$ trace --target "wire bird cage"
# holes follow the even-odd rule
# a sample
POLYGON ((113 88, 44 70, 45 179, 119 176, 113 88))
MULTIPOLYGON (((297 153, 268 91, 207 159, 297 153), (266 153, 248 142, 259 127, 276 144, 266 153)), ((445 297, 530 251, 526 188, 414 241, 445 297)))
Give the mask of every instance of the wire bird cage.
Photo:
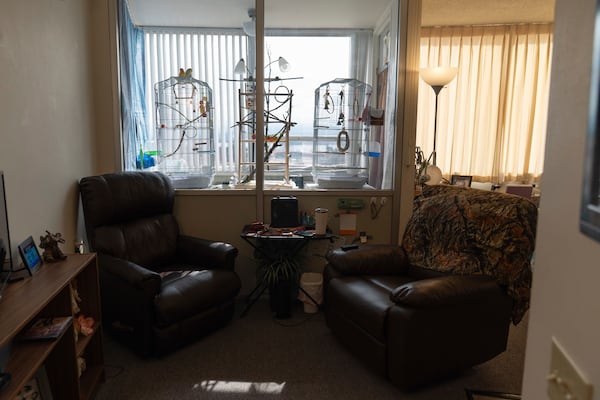
POLYGON ((156 127, 158 170, 171 177, 176 188, 204 188, 210 185, 215 174, 215 150, 213 124, 213 117, 214 109, 211 89, 207 83, 191 77, 191 69, 179 76, 171 77, 155 84, 156 127))
POLYGON ((328 188, 362 188, 367 181, 369 176, 369 142, 369 108, 372 92, 372 86, 355 79, 347 79, 337 78, 319 86, 315 91, 313 158, 313 167, 312 174, 319 187, 328 188))

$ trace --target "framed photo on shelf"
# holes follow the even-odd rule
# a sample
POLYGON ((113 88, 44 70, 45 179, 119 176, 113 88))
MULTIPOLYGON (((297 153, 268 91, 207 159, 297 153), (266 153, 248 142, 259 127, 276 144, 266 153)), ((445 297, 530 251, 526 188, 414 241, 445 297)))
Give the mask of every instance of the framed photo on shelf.
POLYGON ((470 187, 472 182, 472 176, 462 175, 452 175, 451 178, 451 185, 458 186, 466 187, 470 187))
POLYGON ((18 245, 18 250, 22 260, 26 268, 30 275, 33 275, 40 268, 43 263, 34 241, 30 235, 27 239, 18 245))

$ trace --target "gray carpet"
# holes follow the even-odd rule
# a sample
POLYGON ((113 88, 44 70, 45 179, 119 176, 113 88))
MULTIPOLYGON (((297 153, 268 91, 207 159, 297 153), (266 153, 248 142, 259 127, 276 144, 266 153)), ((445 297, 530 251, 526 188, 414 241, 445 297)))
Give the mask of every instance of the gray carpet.
POLYGON ((142 360, 105 334, 104 343, 107 380, 98 393, 97 400, 156 399, 342 399, 464 400, 466 388, 518 393, 521 389, 527 324, 526 319, 517 326, 511 326, 508 348, 506 352, 488 362, 468 370, 459 376, 453 377, 413 392, 402 392, 383 378, 371 373, 337 342, 326 327, 323 314, 304 314, 301 304, 297 304, 291 319, 277 321, 271 317, 267 301, 259 300, 244 318, 237 317, 243 307, 238 307, 235 317, 228 326, 175 353, 159 359, 142 360))

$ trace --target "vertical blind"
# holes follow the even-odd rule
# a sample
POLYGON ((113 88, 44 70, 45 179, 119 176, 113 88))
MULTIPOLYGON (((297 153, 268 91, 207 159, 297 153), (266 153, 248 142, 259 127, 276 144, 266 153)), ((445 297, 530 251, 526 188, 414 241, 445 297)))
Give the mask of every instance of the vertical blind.
MULTIPOLYGON (((447 176, 451 174, 473 175, 474 180, 495 182, 516 181, 537 182, 541 177, 543 167, 552 47, 552 24, 530 24, 524 25, 453 27, 422 27, 420 51, 421 67, 450 66, 458 68, 458 76, 439 93, 437 136, 437 164, 447 176)), ((424 151, 426 156, 433 150, 434 92, 424 81, 420 79, 418 108, 417 143, 424 151)))
MULTIPOLYGON (((237 156, 236 134, 234 124, 237 119, 238 101, 237 91, 240 87, 240 82, 231 82, 234 77, 233 69, 239 59, 247 56, 247 36, 240 30, 211 30, 176 28, 178 29, 145 27, 144 31, 146 80, 146 93, 153 94, 155 84, 170 77, 178 75, 180 68, 186 69, 191 68, 193 77, 207 83, 212 90, 215 110, 213 114, 213 123, 215 146, 215 166, 217 173, 235 171, 237 156)), ((154 110, 148 113, 147 122, 151 138, 156 139, 154 95, 146 95, 147 110, 154 110)))

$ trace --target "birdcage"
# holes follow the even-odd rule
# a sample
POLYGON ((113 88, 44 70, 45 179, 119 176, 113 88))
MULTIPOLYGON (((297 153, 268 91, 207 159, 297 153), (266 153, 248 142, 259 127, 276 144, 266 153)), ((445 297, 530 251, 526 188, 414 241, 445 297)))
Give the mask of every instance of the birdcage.
POLYGON ((157 155, 157 169, 171 177, 176 188, 204 188, 210 185, 215 174, 215 156, 213 122, 214 109, 211 89, 207 83, 193 78, 189 69, 186 74, 182 72, 179 76, 171 77, 155 84, 156 127, 157 155))
POLYGON ((355 79, 344 79, 338 78, 320 85, 315 91, 313 158, 313 178, 320 188, 362 188, 369 178, 369 106, 372 93, 371 86, 355 79))

